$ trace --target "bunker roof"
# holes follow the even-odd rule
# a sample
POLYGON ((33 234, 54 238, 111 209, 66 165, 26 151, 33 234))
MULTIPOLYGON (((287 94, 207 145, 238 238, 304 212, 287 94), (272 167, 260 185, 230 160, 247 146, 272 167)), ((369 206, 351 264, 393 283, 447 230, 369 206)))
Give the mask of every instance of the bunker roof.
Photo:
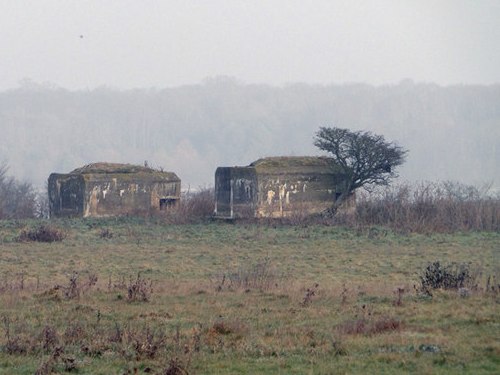
POLYGON ((296 157, 295 155, 291 157, 268 157, 259 159, 250 164, 250 167, 254 167, 258 173, 275 173, 280 172, 301 173, 325 173, 340 172, 334 163, 332 158, 325 157, 303 156, 296 157))
POLYGON ((152 178, 158 178, 166 180, 171 180, 180 181, 175 173, 162 171, 147 167, 137 165, 114 163, 99 162, 90 164, 89 164, 71 171, 70 174, 89 175, 122 174, 132 174, 152 178))

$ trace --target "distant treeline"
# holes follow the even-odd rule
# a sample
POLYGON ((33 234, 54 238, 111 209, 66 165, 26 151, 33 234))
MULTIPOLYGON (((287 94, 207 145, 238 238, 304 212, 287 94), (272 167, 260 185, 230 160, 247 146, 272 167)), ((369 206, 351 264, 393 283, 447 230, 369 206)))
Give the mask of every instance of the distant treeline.
POLYGON ((376 87, 362 84, 332 85, 328 86, 297 84, 280 87, 244 84, 229 78, 208 79, 202 84, 162 89, 142 89, 122 91, 110 88, 101 88, 85 91, 74 91, 26 82, 18 88, 0 93, 0 160, 8 163, 12 176, 42 187, 50 172, 66 172, 85 164, 98 161, 144 163, 174 171, 182 178, 184 188, 212 185, 216 166, 245 165, 263 156, 320 154, 311 142, 319 126, 334 126, 373 131, 399 143, 410 151, 407 163, 401 169, 402 177, 412 180, 455 180, 467 183, 493 182, 497 188, 500 183, 500 86, 458 86, 442 87, 432 84, 417 84, 406 80, 397 85, 376 87))

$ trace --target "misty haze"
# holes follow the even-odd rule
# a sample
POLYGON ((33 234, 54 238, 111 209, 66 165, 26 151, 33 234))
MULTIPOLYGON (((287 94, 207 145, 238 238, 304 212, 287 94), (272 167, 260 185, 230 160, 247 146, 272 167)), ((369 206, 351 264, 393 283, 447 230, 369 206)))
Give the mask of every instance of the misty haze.
POLYGON ((67 172, 91 162, 147 163, 177 172, 183 182, 183 189, 213 185, 216 166, 246 165, 263 156, 320 155, 312 140, 319 127, 331 126, 376 132, 410 150, 407 161, 400 169, 401 180, 454 180, 469 184, 500 184, 500 70, 499 27, 500 7, 495 1, 472 2, 467 0, 431 2, 365 1, 318 1, 308 5, 296 1, 248 2, 218 0, 208 4, 195 1, 95 2, 88 3, 48 1, 41 5, 4 1, 0 15, 0 44, 3 50, 0 62, 0 161, 10 166, 9 174, 43 189, 50 172, 67 172))
POLYGON ((88 163, 101 161, 143 164, 146 160, 150 165, 177 172, 182 180, 184 189, 211 186, 217 166, 247 165, 258 158, 269 156, 322 155, 313 145, 313 136, 320 126, 334 126, 373 131, 409 149, 408 161, 400 168, 402 180, 452 180, 479 185, 500 182, 499 152, 500 132, 500 85, 482 86, 467 85, 443 87, 432 84, 416 84, 408 80, 396 85, 378 86, 358 84, 325 86, 298 84, 281 87, 244 84, 230 78, 220 77, 206 80, 201 84, 162 89, 117 90, 105 88, 83 91, 73 91, 27 82, 22 87, 0 93, 0 122, 2 126, 2 146, 0 158, 7 161, 13 175, 42 187, 51 172, 67 172, 88 163))

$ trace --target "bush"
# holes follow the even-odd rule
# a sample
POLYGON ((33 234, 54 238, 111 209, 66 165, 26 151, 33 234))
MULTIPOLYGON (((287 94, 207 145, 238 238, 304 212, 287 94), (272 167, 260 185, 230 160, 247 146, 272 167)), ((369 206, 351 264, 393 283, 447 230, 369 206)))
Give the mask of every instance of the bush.
POLYGON ((168 223, 173 224, 186 224, 204 220, 213 216, 215 204, 214 197, 214 190, 205 188, 195 192, 184 192, 179 202, 173 207, 167 209, 166 211, 162 212, 164 220, 168 223))
POLYGON ((344 334, 355 335, 360 334, 365 335, 369 335, 382 334, 388 332, 397 331, 401 329, 403 325, 401 321, 393 317, 384 316, 376 320, 363 318, 353 320, 349 320, 339 325, 337 328, 338 331, 344 334))
POLYGON ((13 178, 7 176, 8 166, 3 162, 0 166, 0 219, 11 219, 32 218, 36 216, 38 204, 37 198, 37 194, 31 184, 24 182, 20 182, 13 178))
POLYGON ((19 237, 19 241, 24 241, 47 242, 58 242, 63 240, 66 236, 65 232, 58 228, 48 225, 43 224, 35 229, 27 230, 26 229, 22 231, 19 237))
POLYGON ((355 212, 350 222, 344 218, 344 223, 362 226, 373 225, 388 226, 396 230, 414 232, 447 232, 476 230, 481 231, 500 231, 500 198, 488 195, 488 188, 480 189, 476 187, 453 182, 432 183, 428 182, 415 185, 403 184, 391 187, 386 187, 369 195, 361 193, 358 194, 355 212))
POLYGON ((273 266, 268 258, 265 259, 254 264, 243 266, 234 271, 229 271, 219 274, 216 278, 215 282, 217 291, 221 291, 225 288, 232 289, 242 289, 247 290, 252 289, 265 290, 269 290, 277 286, 280 281, 282 280, 283 276, 279 274, 273 266))
POLYGON ((141 277, 139 272, 135 279, 131 278, 130 279, 127 289, 127 300, 130 302, 148 302, 152 291, 152 280, 148 280, 141 277))
POLYGON ((460 288, 468 287, 475 288, 477 287, 477 275, 470 271, 470 266, 466 264, 458 264, 454 263, 447 265, 443 265, 438 261, 428 264, 420 278, 420 286, 419 290, 424 293, 431 295, 431 289, 453 289, 457 290, 460 288))

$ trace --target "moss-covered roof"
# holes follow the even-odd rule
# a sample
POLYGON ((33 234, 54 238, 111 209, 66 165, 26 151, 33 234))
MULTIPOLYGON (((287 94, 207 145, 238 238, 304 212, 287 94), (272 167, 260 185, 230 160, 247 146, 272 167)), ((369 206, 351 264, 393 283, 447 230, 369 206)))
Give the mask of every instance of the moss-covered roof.
POLYGON ((295 172, 302 171, 322 173, 335 171, 335 165, 333 159, 325 157, 303 156, 293 156, 291 157, 269 157, 260 159, 250 164, 250 167, 254 167, 260 173, 273 173, 279 171, 287 172, 285 171, 295 172))
POLYGON ((90 164, 89 164, 71 171, 70 174, 91 175, 116 174, 132 174, 146 176, 155 176, 170 180, 180 180, 174 173, 161 171, 147 167, 129 164, 99 162, 90 164))

